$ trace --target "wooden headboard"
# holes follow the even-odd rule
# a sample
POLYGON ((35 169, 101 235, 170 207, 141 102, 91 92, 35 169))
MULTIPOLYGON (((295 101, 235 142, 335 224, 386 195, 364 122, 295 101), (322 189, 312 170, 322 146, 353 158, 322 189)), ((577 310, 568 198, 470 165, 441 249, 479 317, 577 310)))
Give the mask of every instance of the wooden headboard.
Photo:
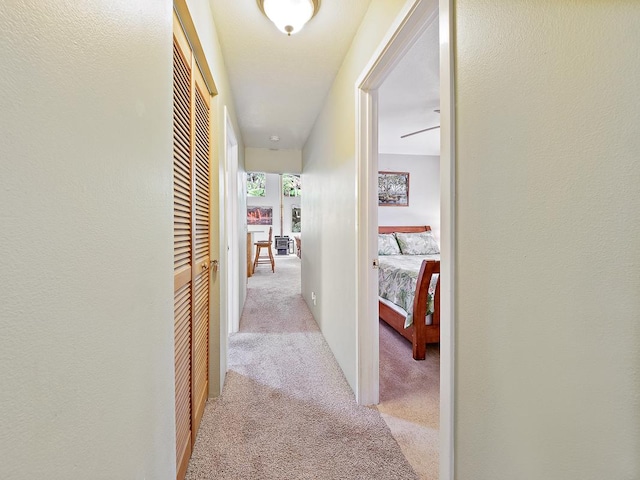
POLYGON ((431 230, 429 226, 379 226, 378 230, 380 234, 385 234, 397 232, 402 233, 417 233, 431 230))

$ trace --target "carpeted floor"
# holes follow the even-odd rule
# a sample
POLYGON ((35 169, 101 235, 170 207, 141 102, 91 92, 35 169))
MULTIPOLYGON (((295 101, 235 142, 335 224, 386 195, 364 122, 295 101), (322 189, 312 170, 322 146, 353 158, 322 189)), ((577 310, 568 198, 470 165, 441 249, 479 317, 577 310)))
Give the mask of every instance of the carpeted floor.
POLYGON ((296 257, 277 257, 275 274, 262 266, 249 281, 249 288, 239 332, 230 337, 229 369, 221 397, 207 404, 187 474, 190 480, 217 479, 418 479, 377 409, 358 406, 344 377, 300 294, 300 260, 296 257))
POLYGON ((380 325, 380 402, 377 407, 408 460, 418 474, 421 480, 437 480, 439 469, 439 371, 440 363, 439 348, 435 346, 428 346, 425 361, 415 361, 412 357, 412 345, 381 320, 380 325))

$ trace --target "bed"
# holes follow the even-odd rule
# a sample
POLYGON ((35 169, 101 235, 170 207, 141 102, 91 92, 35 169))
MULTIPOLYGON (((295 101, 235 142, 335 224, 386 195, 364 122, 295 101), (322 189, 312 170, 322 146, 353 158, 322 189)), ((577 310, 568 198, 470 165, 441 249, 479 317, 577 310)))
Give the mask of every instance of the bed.
POLYGON ((379 317, 404 337, 412 342, 414 360, 425 360, 427 344, 440 343, 440 301, 439 286, 440 258, 439 249, 432 236, 429 226, 405 226, 403 227, 379 227, 379 317))

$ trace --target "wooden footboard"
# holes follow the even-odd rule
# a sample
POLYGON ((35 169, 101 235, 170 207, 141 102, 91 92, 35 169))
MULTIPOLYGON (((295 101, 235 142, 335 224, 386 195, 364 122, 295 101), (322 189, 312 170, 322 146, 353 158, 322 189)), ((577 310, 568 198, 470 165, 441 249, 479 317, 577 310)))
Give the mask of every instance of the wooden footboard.
POLYGON ((412 342, 413 348, 413 359, 418 360, 424 360, 426 355, 426 345, 440 342, 440 317, 439 304, 440 296, 439 291, 440 279, 437 283, 434 300, 434 308, 431 325, 426 325, 425 321, 427 306, 428 289, 432 275, 440 273, 440 262, 424 260, 418 276, 413 310, 414 314, 412 327, 404 328, 405 316, 397 312, 384 303, 379 301, 379 317, 408 340, 412 342))

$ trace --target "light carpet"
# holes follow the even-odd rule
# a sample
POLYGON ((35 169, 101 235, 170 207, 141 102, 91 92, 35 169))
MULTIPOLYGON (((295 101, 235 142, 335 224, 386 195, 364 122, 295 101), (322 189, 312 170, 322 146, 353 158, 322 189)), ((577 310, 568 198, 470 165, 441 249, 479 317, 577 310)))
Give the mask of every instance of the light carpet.
POLYGON ((425 361, 415 361, 412 357, 412 345, 385 323, 380 321, 380 401, 378 408, 409 462, 422 480, 437 480, 439 476, 439 372, 440 364, 439 347, 431 345, 427 346, 425 361))
POLYGON ((261 267, 250 280, 239 333, 230 336, 229 369, 221 396, 207 404, 187 474, 190 480, 219 479, 418 479, 417 475, 409 464, 377 409, 358 406, 352 392, 300 294, 300 261, 296 256, 276 257, 276 273, 261 267))

